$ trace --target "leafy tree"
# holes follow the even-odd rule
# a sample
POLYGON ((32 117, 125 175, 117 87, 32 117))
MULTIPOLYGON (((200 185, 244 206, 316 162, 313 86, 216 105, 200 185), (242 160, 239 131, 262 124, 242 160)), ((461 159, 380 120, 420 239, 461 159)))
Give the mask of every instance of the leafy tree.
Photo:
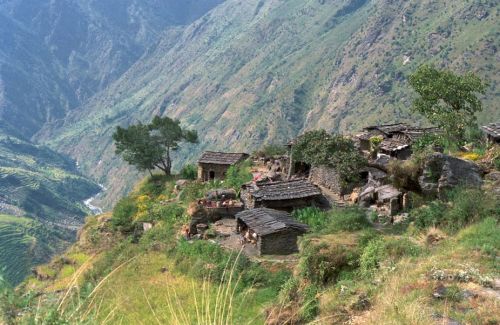
POLYGON ((415 73, 410 76, 409 80, 410 84, 419 95, 413 104, 413 110, 422 114, 432 123, 443 129, 449 137, 458 143, 464 142, 465 136, 465 132, 468 126, 475 124, 476 120, 476 113, 482 111, 482 105, 480 100, 477 95, 486 93, 487 84, 482 82, 478 77, 471 73, 461 76, 446 70, 438 70, 432 66, 424 65, 417 69, 415 73))
POLYGON ((113 136, 116 148, 116 154, 121 154, 123 159, 130 164, 135 166, 140 171, 148 170, 150 173, 156 166, 163 170, 167 168, 164 160, 165 148, 155 143, 155 139, 151 136, 148 125, 139 124, 130 126, 127 128, 123 128, 118 126, 113 136))
POLYGON ((298 138, 296 143, 293 148, 292 153, 294 160, 301 161, 314 166, 327 166, 336 169, 343 181, 347 183, 356 181, 359 175, 359 170, 366 164, 366 160, 361 155, 352 140, 341 135, 333 135, 328 133, 324 130, 315 130, 307 132, 298 138))
POLYGON ((155 116, 149 127, 150 131, 152 131, 155 142, 160 144, 165 148, 166 156, 162 163, 164 168, 160 168, 168 175, 170 175, 172 163, 171 156, 171 151, 177 151, 181 142, 196 143, 198 142, 198 135, 196 131, 184 129, 180 126, 180 120, 173 120, 168 117, 163 117, 155 116))
POLYGON ((180 121, 171 119, 167 117, 163 118, 156 116, 151 123, 145 126, 141 123, 124 128, 118 126, 113 136, 116 148, 116 154, 122 155, 122 158, 130 164, 135 166, 140 171, 146 170, 150 172, 156 168, 162 170, 166 175, 170 175, 172 166, 171 151, 178 150, 180 142, 186 142, 195 143, 199 140, 196 131, 187 130, 180 128, 180 121))

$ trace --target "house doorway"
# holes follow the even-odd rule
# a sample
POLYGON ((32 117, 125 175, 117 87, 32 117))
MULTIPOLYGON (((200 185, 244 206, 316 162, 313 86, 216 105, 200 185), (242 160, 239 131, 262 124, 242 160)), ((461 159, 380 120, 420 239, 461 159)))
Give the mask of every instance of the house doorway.
POLYGON ((215 172, 214 171, 210 171, 209 174, 209 180, 214 180, 215 178, 215 172))

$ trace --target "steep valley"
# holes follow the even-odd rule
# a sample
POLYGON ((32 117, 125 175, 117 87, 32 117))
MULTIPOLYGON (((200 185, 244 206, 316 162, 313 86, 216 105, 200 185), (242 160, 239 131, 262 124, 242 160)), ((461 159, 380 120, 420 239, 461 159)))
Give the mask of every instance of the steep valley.
POLYGON ((180 119, 184 126, 199 130, 200 145, 184 147, 176 153, 174 167, 178 169, 187 162, 194 162, 205 149, 251 151, 269 143, 281 144, 309 129, 318 128, 344 133, 354 133, 364 126, 381 122, 409 122, 422 125, 427 122, 409 111, 414 96, 406 79, 421 63, 428 63, 460 73, 472 71, 490 84, 483 99, 484 111, 478 116, 481 123, 499 120, 498 98, 500 29, 498 25, 500 5, 494 0, 439 2, 428 0, 193 0, 186 1, 132 0, 57 0, 48 2, 27 0, 9 0, 0 2, 0 213, 68 226, 80 225, 89 211, 82 202, 100 190, 99 183, 108 190, 94 203, 108 211, 142 175, 115 155, 111 137, 116 126, 149 121, 156 114, 180 119))
POLYGON ((254 150, 264 143, 283 143, 305 130, 318 127, 337 132, 352 133, 367 125, 382 122, 406 121, 419 124, 425 122, 410 112, 412 95, 406 77, 424 62, 450 68, 457 72, 473 71, 490 84, 484 100, 485 111, 478 117, 481 122, 496 120, 500 115, 496 102, 498 96, 499 40, 498 18, 500 5, 493 1, 455 1, 451 3, 428 1, 329 1, 229 0, 182 30, 164 34, 156 48, 131 67, 123 76, 66 118, 63 123, 47 124, 38 135, 44 142, 78 160, 86 174, 105 184, 109 191, 101 203, 107 208, 129 189, 138 175, 115 156, 111 138, 114 127, 138 121, 147 121, 157 114, 178 118, 187 126, 199 130, 202 144, 180 151, 177 167, 186 161, 194 161, 203 149, 254 150))

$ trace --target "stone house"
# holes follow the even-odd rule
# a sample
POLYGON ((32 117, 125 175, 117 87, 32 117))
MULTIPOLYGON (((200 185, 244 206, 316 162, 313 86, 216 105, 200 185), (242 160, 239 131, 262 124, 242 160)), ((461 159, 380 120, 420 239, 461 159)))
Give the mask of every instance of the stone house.
POLYGON ((297 208, 301 208, 314 205, 321 199, 322 193, 320 189, 306 179, 296 179, 284 181, 259 183, 259 182, 244 184, 240 195, 246 209, 261 208, 263 207, 268 208, 290 211, 297 208))
POLYGON ((419 138, 426 134, 440 133, 439 129, 434 127, 424 128, 415 127, 404 123, 398 123, 394 124, 389 124, 365 127, 362 133, 357 135, 360 151, 371 151, 371 144, 370 140, 372 137, 381 136, 383 140, 379 147, 379 152, 401 160, 406 160, 412 155, 411 145, 419 138))
POLYGON ((481 127, 482 131, 486 134, 488 141, 492 143, 500 144, 500 122, 495 122, 497 123, 491 123, 487 125, 481 127))
POLYGON ((202 155, 198 161, 198 179, 202 181, 221 180, 225 178, 227 171, 230 167, 239 163, 247 159, 249 155, 245 153, 227 153, 221 152, 206 151, 202 155))
POLYGON ((286 255, 298 252, 297 238, 308 231, 307 225, 300 223, 292 218, 289 213, 272 209, 262 208, 242 211, 236 215, 236 231, 243 235, 248 232, 256 241, 257 248, 259 255, 286 255))

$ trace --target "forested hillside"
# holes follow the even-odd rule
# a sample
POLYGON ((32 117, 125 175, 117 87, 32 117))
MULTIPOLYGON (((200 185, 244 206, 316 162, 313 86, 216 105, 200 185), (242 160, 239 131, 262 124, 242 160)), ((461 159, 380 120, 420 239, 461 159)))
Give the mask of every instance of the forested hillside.
POLYGON ((499 4, 494 1, 464 1, 440 2, 425 0, 414 1, 264 0, 231 0, 223 3, 179 33, 171 32, 164 34, 159 45, 140 60, 118 80, 73 113, 61 125, 47 125, 39 135, 52 146, 69 154, 80 162, 85 173, 106 184, 109 189, 105 202, 108 206, 128 188, 137 175, 115 158, 110 138, 114 127, 136 121, 148 121, 155 113, 181 119, 186 126, 200 130, 201 144, 196 150, 182 153, 193 161, 202 149, 251 150, 266 142, 283 142, 310 128, 319 127, 338 132, 354 132, 367 125, 379 122, 409 121, 418 123, 415 116, 409 116, 412 94, 406 77, 422 63, 434 64, 458 72, 473 71, 490 84, 479 121, 495 120, 500 117, 500 112, 495 102, 498 96, 499 41, 498 28, 499 4))

